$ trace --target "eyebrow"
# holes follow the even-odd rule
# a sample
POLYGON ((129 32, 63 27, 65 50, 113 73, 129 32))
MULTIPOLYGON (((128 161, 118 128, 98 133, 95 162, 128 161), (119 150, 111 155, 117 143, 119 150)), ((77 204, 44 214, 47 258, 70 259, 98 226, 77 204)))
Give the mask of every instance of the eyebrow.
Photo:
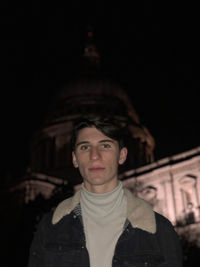
MULTIPOLYGON (((104 142, 114 143, 114 140, 108 139, 105 139, 101 140, 97 143, 106 143, 104 142)), ((77 147, 83 144, 90 144, 90 142, 88 141, 82 141, 78 143, 77 142, 76 147, 77 147)))

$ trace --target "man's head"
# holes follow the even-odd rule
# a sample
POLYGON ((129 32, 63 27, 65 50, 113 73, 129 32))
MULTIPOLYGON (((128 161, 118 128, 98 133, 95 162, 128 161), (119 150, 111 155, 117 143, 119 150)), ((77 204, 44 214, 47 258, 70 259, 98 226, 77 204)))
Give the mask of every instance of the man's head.
POLYGON ((84 181, 84 183, 87 189, 92 192, 102 193, 110 191, 116 187, 118 183, 117 179, 118 177, 118 165, 123 164, 126 159, 127 154, 127 150, 124 145, 121 129, 115 121, 116 120, 107 119, 96 118, 92 119, 84 119, 80 121, 76 124, 74 128, 74 132, 72 136, 72 157, 74 166, 79 169, 84 181))

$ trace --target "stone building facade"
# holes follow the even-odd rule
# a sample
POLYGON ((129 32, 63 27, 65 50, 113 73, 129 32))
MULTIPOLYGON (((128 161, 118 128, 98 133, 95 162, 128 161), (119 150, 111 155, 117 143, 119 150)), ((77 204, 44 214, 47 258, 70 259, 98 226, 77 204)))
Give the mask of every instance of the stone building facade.
POLYGON ((198 243, 200 246, 200 146, 193 149, 167 158, 165 158, 157 161, 137 169, 123 173, 120 177, 122 180, 124 186, 130 189, 133 193, 149 202, 152 206, 154 210, 166 216, 174 225, 180 235, 184 235, 189 241, 198 243))

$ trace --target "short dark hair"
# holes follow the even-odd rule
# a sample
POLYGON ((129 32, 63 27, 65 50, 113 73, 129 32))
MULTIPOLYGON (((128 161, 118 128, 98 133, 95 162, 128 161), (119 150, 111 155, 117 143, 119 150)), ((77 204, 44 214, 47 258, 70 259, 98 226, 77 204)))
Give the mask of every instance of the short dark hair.
POLYGON ((91 117, 89 118, 79 118, 79 119, 75 121, 71 139, 71 145, 72 151, 74 151, 78 133, 81 130, 85 128, 90 128, 94 127, 100 131, 106 136, 117 141, 119 145, 120 150, 124 147, 125 147, 123 136, 123 132, 119 122, 114 118, 108 117, 91 117))

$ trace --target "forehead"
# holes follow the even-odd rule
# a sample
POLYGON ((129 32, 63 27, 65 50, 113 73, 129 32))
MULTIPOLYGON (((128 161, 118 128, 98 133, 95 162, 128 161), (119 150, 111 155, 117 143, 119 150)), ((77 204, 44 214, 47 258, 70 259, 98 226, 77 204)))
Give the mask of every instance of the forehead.
POLYGON ((109 137, 104 134, 99 130, 94 127, 89 127, 82 129, 78 132, 76 140, 76 144, 80 142, 98 142, 102 140, 111 140, 115 143, 117 143, 117 141, 109 137))

